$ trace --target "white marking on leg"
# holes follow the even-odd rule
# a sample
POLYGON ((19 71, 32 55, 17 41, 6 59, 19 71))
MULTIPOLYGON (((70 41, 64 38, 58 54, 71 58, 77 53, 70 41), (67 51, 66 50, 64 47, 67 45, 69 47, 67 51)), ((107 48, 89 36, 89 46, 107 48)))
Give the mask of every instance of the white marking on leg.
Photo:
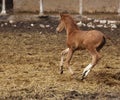
POLYGON ((65 55, 69 50, 69 48, 66 48, 68 49, 63 50, 61 54, 61 55, 65 55))
POLYGON ((62 56, 61 57, 60 66, 63 66, 64 56, 67 52, 68 54, 69 48, 65 49, 64 52, 63 50, 61 54, 62 56))
POLYGON ((63 66, 63 62, 64 58, 63 55, 62 55, 60 63, 60 66, 63 66))
POLYGON ((64 56, 67 52, 68 54, 69 48, 68 48, 66 49, 63 51, 62 51, 61 55, 60 68, 60 72, 62 75, 63 71, 63 68, 64 56))
POLYGON ((90 64, 87 66, 86 67, 83 72, 84 77, 86 77, 90 71, 93 65, 91 64, 90 64))
POLYGON ((71 68, 69 66, 69 70, 71 74, 74 74, 71 68))

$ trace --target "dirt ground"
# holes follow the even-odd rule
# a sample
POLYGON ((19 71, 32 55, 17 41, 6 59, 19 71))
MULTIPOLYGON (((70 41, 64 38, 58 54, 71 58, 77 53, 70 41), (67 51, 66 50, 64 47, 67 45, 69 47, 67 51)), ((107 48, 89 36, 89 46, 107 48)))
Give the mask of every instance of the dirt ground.
MULTIPOLYGON (((107 42, 103 49, 101 50, 102 58, 99 62, 93 69, 85 80, 81 81, 81 74, 86 65, 90 63, 91 59, 90 55, 86 50, 82 51, 77 51, 74 55, 71 62, 71 66, 74 71, 75 75, 70 75, 69 71, 65 67, 63 75, 59 75, 59 71, 60 55, 61 51, 66 48, 65 40, 66 42, 66 36, 65 31, 58 34, 54 33, 58 23, 58 20, 54 18, 50 18, 44 19, 43 18, 36 21, 23 21, 12 23, 4 22, 0 22, 1 27, 0 28, 0 100, 120 100, 120 24, 117 29, 111 30, 110 28, 104 29, 106 28, 95 28, 101 31, 110 36, 114 42, 114 44, 112 44, 111 40, 107 40, 107 42)), ((91 28, 83 27, 79 27, 83 30, 91 30, 91 28)))

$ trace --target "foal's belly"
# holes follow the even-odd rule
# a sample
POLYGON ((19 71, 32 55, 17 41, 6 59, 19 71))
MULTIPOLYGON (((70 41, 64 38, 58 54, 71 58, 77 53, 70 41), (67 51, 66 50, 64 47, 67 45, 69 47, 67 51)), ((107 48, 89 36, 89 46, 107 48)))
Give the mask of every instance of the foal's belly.
POLYGON ((86 47, 82 44, 77 47, 79 51, 80 50, 84 50, 85 48, 86 47))
POLYGON ((74 50, 84 50, 85 48, 85 46, 83 44, 79 43, 72 43, 70 47, 71 48, 74 50))

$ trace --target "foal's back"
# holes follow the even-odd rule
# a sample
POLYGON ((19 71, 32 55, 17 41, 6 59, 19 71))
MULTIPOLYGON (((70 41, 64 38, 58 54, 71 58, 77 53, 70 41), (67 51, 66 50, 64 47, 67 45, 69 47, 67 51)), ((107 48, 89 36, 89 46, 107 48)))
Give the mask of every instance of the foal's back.
POLYGON ((84 33, 82 34, 84 38, 83 42, 83 46, 84 44, 87 49, 92 48, 96 48, 102 43, 104 36, 105 35, 101 32, 96 30, 93 30, 89 31, 82 32, 84 33))
POLYGON ((84 31, 76 29, 76 30, 73 31, 69 36, 68 41, 67 42, 69 46, 71 42, 71 44, 75 47, 74 48, 84 49, 85 47, 86 49, 93 48, 97 48, 101 43, 104 37, 104 34, 101 32, 96 30, 84 31))

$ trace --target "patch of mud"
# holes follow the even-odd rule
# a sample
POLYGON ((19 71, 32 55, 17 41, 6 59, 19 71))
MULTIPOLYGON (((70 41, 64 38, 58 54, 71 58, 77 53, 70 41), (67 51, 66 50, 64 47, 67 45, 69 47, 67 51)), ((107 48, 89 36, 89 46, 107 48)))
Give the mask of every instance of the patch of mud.
POLYGON ((87 100, 89 99, 90 100, 97 99, 98 94, 97 93, 95 94, 80 94, 79 92, 75 91, 71 91, 66 93, 65 94, 64 100, 75 100, 77 99, 84 100, 82 99, 87 100))
MULTIPOLYGON (((115 73, 109 72, 110 71, 107 72, 102 70, 100 71, 98 72, 100 73, 96 73, 94 72, 91 77, 94 77, 92 80, 96 82, 97 84, 102 83, 108 86, 112 86, 112 87, 116 85, 117 86, 119 86, 120 84, 119 77, 120 79, 120 73, 119 72, 115 73)), ((88 78, 87 80, 89 80, 88 78)))
POLYGON ((1 98, 0 99, 1 100, 25 100, 23 99, 28 100, 30 99, 35 100, 119 100, 120 98, 119 93, 114 93, 110 92, 106 93, 102 94, 104 93, 94 93, 90 94, 92 93, 86 94, 80 93, 77 91, 72 90, 74 91, 63 92, 61 93, 62 92, 57 92, 53 90, 52 91, 48 91, 47 89, 46 93, 44 90, 44 94, 42 93, 43 94, 38 93, 32 94, 28 94, 25 96, 20 96, 16 95, 16 96, 11 95, 7 97, 1 98))
POLYGON ((113 74, 113 78, 120 81, 120 72, 116 73, 114 76, 113 74))
POLYGON ((120 99, 119 94, 108 93, 102 94, 97 93, 91 94, 82 94, 76 91, 70 91, 66 93, 64 99, 65 100, 102 100, 100 99, 105 100, 103 99, 111 100, 120 99))

